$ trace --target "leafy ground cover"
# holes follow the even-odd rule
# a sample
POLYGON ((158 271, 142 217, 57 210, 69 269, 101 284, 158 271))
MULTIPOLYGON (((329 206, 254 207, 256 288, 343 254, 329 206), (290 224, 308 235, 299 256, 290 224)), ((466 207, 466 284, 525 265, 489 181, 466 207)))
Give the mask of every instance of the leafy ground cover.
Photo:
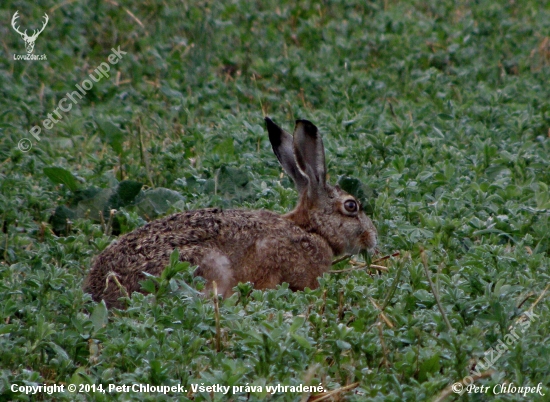
POLYGON ((264 1, 151 1, 35 2, 7 0, 0 7, 2 42, 0 64, 0 395, 3 400, 152 400, 176 398, 183 400, 307 400, 308 393, 280 392, 270 395, 265 386, 322 385, 335 399, 388 401, 459 400, 549 400, 550 300, 546 295, 550 261, 550 8, 546 1, 264 1), (196 297, 203 282, 192 278, 192 267, 173 262, 163 278, 148 280, 149 295, 134 295, 126 311, 108 311, 81 290, 92 258, 118 236, 169 212, 210 206, 265 208, 285 213, 296 203, 296 193, 273 156, 261 121, 265 113, 290 130, 295 118, 307 118, 319 126, 324 136, 330 178, 359 190, 380 233, 379 255, 399 254, 376 264, 388 269, 352 270, 348 260, 333 267, 344 272, 324 275, 317 290, 293 293, 285 286, 262 293, 243 283, 231 299, 217 301, 196 297), (11 385, 71 384, 91 385, 183 385, 187 392, 178 394, 85 392, 29 395, 11 391, 11 385), (48 131, 43 120, 118 47, 127 54, 48 131), (50 21, 35 43, 35 54, 47 54, 47 61, 15 61, 12 55, 25 53, 23 42, 8 23, 19 9, 21 26, 36 30, 45 12, 50 21), (496 394, 495 384, 535 387, 542 382, 544 395, 496 394), (466 378, 491 389, 485 393, 454 395, 448 387, 466 378), (192 384, 244 387, 228 395, 192 389, 192 384), (28 132, 34 125, 42 126, 39 142, 28 132), (17 147, 24 138, 32 142, 30 150, 17 147))

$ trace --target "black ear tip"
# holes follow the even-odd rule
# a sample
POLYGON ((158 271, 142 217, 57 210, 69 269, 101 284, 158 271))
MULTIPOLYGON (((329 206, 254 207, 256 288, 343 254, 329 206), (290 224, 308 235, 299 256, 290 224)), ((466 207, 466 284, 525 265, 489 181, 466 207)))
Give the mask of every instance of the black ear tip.
POLYGON ((264 119, 265 121, 270 141, 274 149, 280 145, 282 141, 281 137, 283 133, 281 128, 274 123, 270 118, 266 116, 264 119))
POLYGON ((281 130, 280 127, 275 124, 270 118, 266 116, 264 119, 265 123, 266 123, 266 127, 269 133, 275 133, 280 131, 281 130))
POLYGON ((306 131, 310 132, 314 132, 319 130, 317 128, 311 121, 303 119, 299 119, 297 120, 296 121, 296 125, 302 125, 306 131))

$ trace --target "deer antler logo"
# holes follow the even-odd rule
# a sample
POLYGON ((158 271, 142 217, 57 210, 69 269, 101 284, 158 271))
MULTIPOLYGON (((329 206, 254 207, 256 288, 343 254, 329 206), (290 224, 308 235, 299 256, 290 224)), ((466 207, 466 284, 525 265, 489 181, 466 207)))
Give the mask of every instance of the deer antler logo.
POLYGON ((34 30, 33 34, 30 36, 27 35, 27 29, 22 33, 16 25, 16 21, 18 17, 18 11, 16 11, 12 19, 12 26, 15 31, 22 37, 25 42, 26 49, 28 54, 33 53, 34 49, 35 42, 40 33, 44 30, 49 20, 49 19, 46 13, 43 17, 45 20, 41 29, 39 30, 34 30))

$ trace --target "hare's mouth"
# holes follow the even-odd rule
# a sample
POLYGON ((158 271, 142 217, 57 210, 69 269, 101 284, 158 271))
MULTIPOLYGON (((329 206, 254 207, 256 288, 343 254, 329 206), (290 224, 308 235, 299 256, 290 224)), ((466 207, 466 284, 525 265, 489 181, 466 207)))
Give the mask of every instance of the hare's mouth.
POLYGON ((373 251, 377 244, 377 239, 376 232, 370 231, 366 230, 368 231, 363 232, 359 240, 363 250, 365 250, 373 251))
POLYGON ((354 255, 359 254, 362 250, 362 248, 360 246, 356 245, 348 245, 348 246, 345 251, 345 254, 354 255))
POLYGON ((376 232, 364 231, 360 236, 348 241, 344 248, 344 253, 351 255, 359 254, 364 251, 372 252, 375 248, 377 244, 376 232))

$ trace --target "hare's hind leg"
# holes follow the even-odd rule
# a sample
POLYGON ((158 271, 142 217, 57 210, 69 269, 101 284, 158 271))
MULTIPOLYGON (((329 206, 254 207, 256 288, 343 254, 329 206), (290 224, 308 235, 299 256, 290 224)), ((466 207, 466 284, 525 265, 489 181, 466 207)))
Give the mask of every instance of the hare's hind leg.
POLYGON ((207 283, 204 293, 209 294, 213 289, 213 282, 216 281, 217 293, 222 295, 224 297, 228 297, 233 293, 232 289, 237 283, 235 280, 230 260, 226 254, 216 248, 206 250, 198 263, 198 267, 194 274, 196 276, 201 276, 206 279, 207 283))

